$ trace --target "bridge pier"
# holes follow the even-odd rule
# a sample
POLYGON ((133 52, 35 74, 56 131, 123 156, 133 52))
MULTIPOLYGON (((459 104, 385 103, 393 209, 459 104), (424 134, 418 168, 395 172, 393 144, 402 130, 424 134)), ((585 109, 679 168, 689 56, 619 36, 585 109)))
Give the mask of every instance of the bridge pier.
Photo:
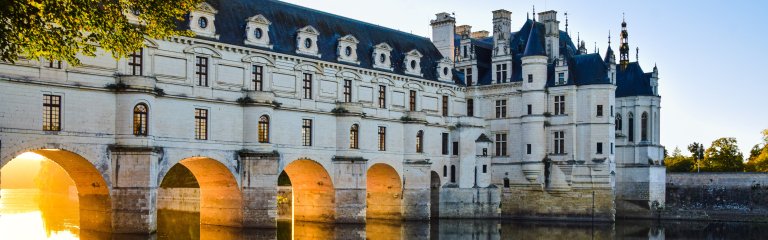
POLYGON ((421 159, 419 160, 407 160, 404 162, 403 185, 403 210, 402 215, 405 220, 430 220, 430 199, 431 163, 426 159, 421 159))
POLYGON ((258 153, 254 152, 242 152, 239 154, 241 167, 241 180, 243 199, 243 227, 256 228, 277 228, 277 184, 279 173, 279 154, 275 152, 258 153))
POLYGON ((151 233, 157 231, 157 208, 156 204, 157 192, 157 185, 156 178, 158 174, 158 164, 162 156, 162 149, 150 147, 132 147, 114 146, 109 149, 111 154, 112 164, 114 171, 112 178, 113 185, 111 190, 113 211, 112 218, 113 233, 151 233))
POLYGON ((335 175, 334 181, 335 191, 335 223, 365 223, 366 217, 366 182, 367 160, 360 157, 343 157, 337 156, 333 158, 334 173, 335 175))

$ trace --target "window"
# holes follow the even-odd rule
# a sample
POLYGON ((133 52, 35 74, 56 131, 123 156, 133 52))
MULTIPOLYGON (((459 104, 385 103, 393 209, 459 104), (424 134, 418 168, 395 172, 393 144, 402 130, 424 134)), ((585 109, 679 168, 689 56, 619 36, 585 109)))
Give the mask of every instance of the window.
POLYGON ((555 132, 554 133, 554 153, 557 154, 565 154, 564 147, 565 149, 565 138, 564 131, 557 131, 555 132))
POLYGON ((263 66, 255 65, 254 65, 252 70, 254 85, 254 90, 257 91, 263 91, 263 66))
POLYGON ((61 69, 62 67, 61 61, 53 60, 49 60, 49 62, 47 63, 49 63, 48 67, 51 68, 61 69))
POLYGON ((528 74, 527 76, 529 84, 530 83, 534 82, 533 81, 533 75, 532 74, 528 74))
POLYGON ((533 105, 529 104, 527 106, 527 115, 532 115, 532 106, 533 105))
POLYGON ((561 85, 565 84, 565 73, 561 72, 562 73, 558 73, 558 80, 556 84, 557 85, 561 85))
POLYGON ((603 115, 603 105, 597 105, 597 117, 602 117, 603 115))
POLYGON ((630 112, 628 116, 628 141, 630 142, 634 142, 634 118, 632 113, 630 112))
POLYGON ((507 156, 507 134, 496 134, 495 137, 496 138, 495 145, 495 156, 507 156))
POLYGON ((482 166, 482 173, 487 173, 487 165, 485 164, 483 165, 482 166))
POLYGON ((139 103, 134 107, 133 112, 133 134, 137 136, 148 136, 148 109, 147 105, 143 103, 139 103))
POLYGON ((310 119, 303 119, 302 122, 302 145, 305 146, 312 146, 312 120, 310 119))
POLYGON ((207 18, 203 17, 200 17, 198 20, 198 24, 200 28, 205 29, 207 26, 208 22, 207 18))
POLYGON ((447 177, 448 176, 448 172, 447 165, 444 165, 443 168, 443 177, 447 177))
POLYGON ((532 151, 532 146, 531 144, 527 144, 526 147, 526 153, 530 155, 532 151))
POLYGON ((380 126, 378 128, 378 147, 379 151, 386 151, 386 127, 380 126))
POLYGON ((303 85, 303 89, 304 99, 312 99, 312 74, 306 73, 304 73, 303 85))
POLYGON ((467 86, 472 86, 473 84, 473 73, 472 68, 467 68, 466 71, 466 76, 465 74, 466 82, 467 86))
POLYGON ((344 101, 347 102, 352 102, 352 80, 344 80, 344 101))
POLYGON ((598 142, 596 148, 596 154, 603 154, 603 144, 602 142, 598 142))
POLYGON ((143 69, 143 48, 132 53, 128 56, 129 58, 129 62, 128 64, 132 71, 132 75, 138 76, 142 75, 143 69))
POLYGON ((265 115, 263 115, 259 118, 258 127, 258 139, 259 143, 269 143, 269 126, 270 122, 269 120, 269 116, 265 115))
POLYGON ((614 108, 611 104, 610 109, 610 116, 614 116, 614 108))
POLYGON ((472 99, 467 99, 467 116, 474 116, 474 100, 472 99))
POLYGON ((468 54, 467 45, 464 45, 463 48, 463 56, 464 58, 468 58, 468 54))
POLYGON ((386 108, 386 86, 384 85, 380 85, 379 88, 379 94, 378 99, 380 109, 381 108, 386 108))
POLYGON ((455 165, 452 165, 451 167, 450 182, 455 183, 456 181, 456 169, 455 165))
POLYGON ((350 149, 359 149, 359 125, 357 124, 353 124, 350 129, 350 149))
POLYGON ((197 85, 200 86, 208 86, 208 58, 199 56, 197 57, 196 58, 196 72, 195 72, 197 80, 197 85))
POLYGON ((507 82, 507 64, 499 64, 497 65, 496 66, 496 82, 499 83, 503 83, 507 82))
POLYGON ((641 116, 641 141, 648 141, 648 114, 645 112, 643 112, 641 116))
POLYGON ((458 156, 459 154, 459 143, 458 141, 454 141, 452 144, 452 152, 454 156, 458 156))
POLYGON ((622 131, 622 118, 620 114, 617 114, 615 120, 615 130, 618 131, 622 131))
POLYGON ((409 107, 410 111, 416 111, 416 91, 414 90, 410 90, 409 97, 409 107))
POLYGON ((195 139, 202 140, 207 140, 208 138, 208 128, 207 130, 208 124, 208 110, 206 109, 202 109, 196 108, 195 111, 195 139))
POLYGON ((443 155, 448 155, 449 153, 449 133, 443 133, 441 134, 442 140, 441 151, 443 155))
POLYGON ((495 107, 496 113, 496 118, 505 118, 507 110, 506 109, 506 100, 496 100, 496 109, 495 107))
POLYGON ((44 95, 43 104, 43 131, 61 131, 61 96, 55 95, 44 95))
POLYGON ((614 143, 610 143, 610 154, 614 154, 614 143))
POLYGON ((423 130, 422 132, 421 130, 417 132, 416 141, 416 152, 418 153, 422 153, 423 151, 423 130))
POLYGON ((447 96, 442 96, 442 116, 448 116, 449 110, 449 97, 447 96))
POLYGON ((564 115, 565 113, 565 96, 563 95, 559 96, 555 96, 554 107, 554 115, 564 115))

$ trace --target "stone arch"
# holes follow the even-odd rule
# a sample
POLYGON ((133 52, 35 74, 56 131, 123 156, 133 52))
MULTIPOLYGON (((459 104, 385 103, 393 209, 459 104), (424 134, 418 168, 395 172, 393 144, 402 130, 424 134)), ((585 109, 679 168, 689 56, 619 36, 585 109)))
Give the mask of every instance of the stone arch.
POLYGON ((282 170, 287 174, 291 184, 292 198, 292 207, 293 219, 297 220, 319 222, 334 222, 335 218, 335 189, 330 175, 323 165, 311 159, 301 158, 288 163, 282 170))
POLYGON ((78 198, 80 221, 80 229, 100 231, 112 231, 112 202, 110 194, 110 187, 104 174, 99 170, 95 164, 79 154, 69 150, 62 148, 57 144, 47 144, 47 146, 40 148, 25 148, 15 151, 8 157, 4 157, 0 165, 0 169, 23 153, 30 152, 40 155, 58 164, 69 176, 75 184, 78 194, 78 198))
POLYGON ((401 179, 397 171, 390 165, 382 163, 377 163, 369 167, 367 171, 366 188, 366 217, 376 219, 402 219, 402 197, 403 192, 401 179))
POLYGON ((223 163, 215 159, 208 157, 190 157, 185 158, 170 166, 159 180, 161 181, 167 177, 167 171, 175 165, 181 165, 189 170, 197 181, 199 185, 199 196, 200 220, 201 224, 237 227, 241 227, 243 222, 242 199, 242 195, 235 174, 223 163))
POLYGON ((183 51, 184 53, 193 54, 202 54, 209 55, 215 58, 221 58, 221 53, 214 48, 210 46, 201 44, 195 44, 185 48, 183 51))
POLYGON ((336 73, 336 77, 344 79, 347 79, 362 80, 362 76, 358 73, 355 71, 353 71, 348 69, 344 69, 336 73))
POLYGON ((243 62, 250 63, 260 63, 265 64, 268 66, 273 67, 275 64, 274 59, 268 55, 259 53, 252 53, 241 58, 242 63, 243 62))

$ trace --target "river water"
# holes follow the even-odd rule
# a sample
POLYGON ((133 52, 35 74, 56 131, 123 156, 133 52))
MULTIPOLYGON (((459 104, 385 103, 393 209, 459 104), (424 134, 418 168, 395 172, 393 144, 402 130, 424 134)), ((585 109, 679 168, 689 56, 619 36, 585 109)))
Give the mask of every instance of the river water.
POLYGON ((568 240, 583 239, 768 239, 768 223, 758 223, 636 220, 632 221, 621 220, 614 223, 594 222, 531 221, 495 220, 443 220, 431 222, 395 222, 370 220, 364 225, 342 224, 324 224, 304 222, 280 221, 276 230, 230 228, 214 226, 199 226, 199 214, 166 210, 158 211, 158 233, 151 235, 120 235, 89 231, 79 229, 79 218, 77 208, 77 198, 71 194, 40 194, 37 190, 17 189, 1 189, 0 197, 0 239, 201 239, 564 239, 568 240))

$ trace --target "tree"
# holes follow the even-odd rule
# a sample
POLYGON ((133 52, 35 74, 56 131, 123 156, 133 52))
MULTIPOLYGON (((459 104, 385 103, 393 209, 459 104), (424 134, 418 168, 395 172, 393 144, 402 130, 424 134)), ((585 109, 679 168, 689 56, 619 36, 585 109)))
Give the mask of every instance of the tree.
POLYGON ((689 172, 693 169, 694 163, 692 157, 684 156, 681 151, 677 146, 674 150, 672 155, 666 158, 664 162, 668 172, 689 172))
POLYGON ((757 172, 768 172, 768 128, 762 132, 763 136, 763 144, 757 144, 751 149, 749 158, 746 165, 746 171, 757 172))
POLYGON ((696 167, 696 171, 698 171, 700 167, 700 162, 704 157, 704 153, 705 149, 702 143, 693 142, 692 144, 688 145, 687 149, 691 152, 692 155, 691 158, 694 163, 696 167))
POLYGON ((142 47, 145 37, 159 39, 180 35, 190 36, 190 31, 177 30, 177 22, 183 20, 185 14, 196 7, 202 0, 37 0, 0 0, 0 44, 0 60, 13 63, 21 57, 31 59, 43 58, 57 60, 63 60, 77 66, 80 62, 77 57, 78 53, 87 56, 94 56, 98 47, 110 53, 116 58, 124 57, 142 47), (125 14, 138 13, 140 24, 131 24, 125 14))
POLYGON ((700 167, 702 171, 719 172, 740 172, 744 170, 743 154, 739 151, 736 138, 721 138, 712 142, 712 145, 704 152, 704 158, 700 163, 700 167))

